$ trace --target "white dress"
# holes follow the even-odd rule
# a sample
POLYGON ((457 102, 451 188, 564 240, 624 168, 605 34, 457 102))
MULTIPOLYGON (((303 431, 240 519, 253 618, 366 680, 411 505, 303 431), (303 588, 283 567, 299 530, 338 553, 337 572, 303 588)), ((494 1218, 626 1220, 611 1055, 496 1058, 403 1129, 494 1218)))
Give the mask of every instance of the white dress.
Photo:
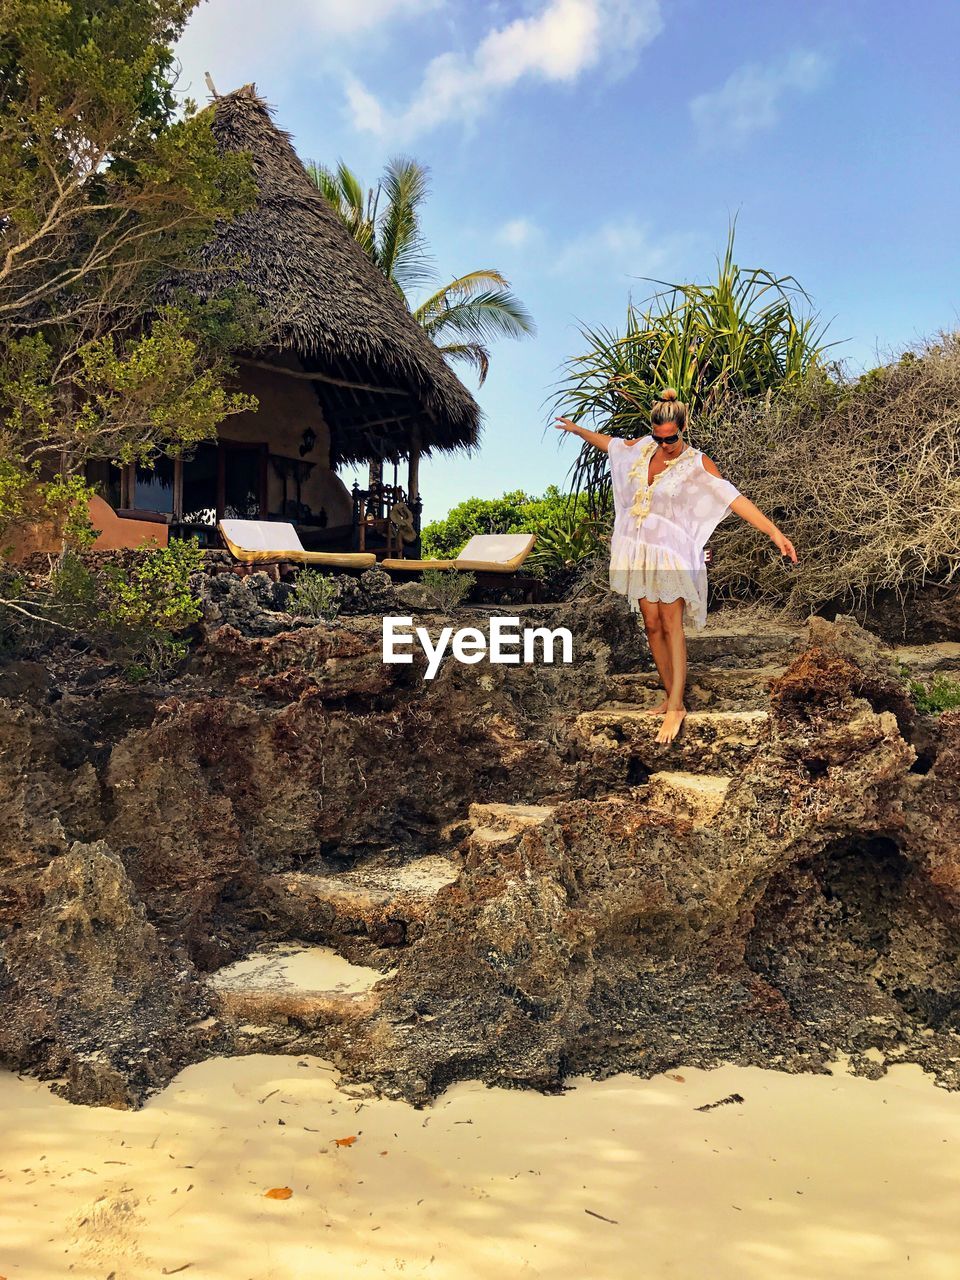
POLYGON ((648 465, 657 446, 652 435, 631 446, 616 437, 610 439, 607 454, 611 472, 615 512, 609 575, 610 589, 626 595, 632 612, 640 613, 638 598, 668 602, 682 598, 686 601, 685 618, 697 632, 704 628, 707 614, 707 578, 704 547, 719 522, 726 516, 740 492, 732 483, 705 470, 702 452, 688 445, 647 485, 648 465))

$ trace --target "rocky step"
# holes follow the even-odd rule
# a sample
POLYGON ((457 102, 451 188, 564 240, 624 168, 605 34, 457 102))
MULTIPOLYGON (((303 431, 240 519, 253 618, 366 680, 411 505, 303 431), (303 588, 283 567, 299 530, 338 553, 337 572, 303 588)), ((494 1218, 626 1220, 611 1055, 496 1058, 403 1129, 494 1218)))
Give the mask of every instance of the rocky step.
POLYGON ((301 942, 329 942, 350 958, 367 958, 368 949, 406 945, 421 936, 424 917, 441 889, 456 880, 461 870, 457 861, 438 856, 427 856, 398 865, 364 862, 347 871, 317 873, 293 872, 264 878, 261 903, 271 924, 280 923, 285 933, 301 942))
POLYGON ((270 1042, 276 1029, 346 1033, 369 1020, 380 1006, 376 985, 393 975, 352 964, 330 948, 280 944, 272 946, 220 970, 207 978, 207 985, 214 998, 221 1020, 232 1027, 241 1040, 270 1042))
POLYGON ((735 711, 692 711, 687 714, 676 738, 670 743, 657 743, 656 738, 661 726, 661 718, 631 707, 604 707, 580 714, 570 727, 569 741, 584 770, 584 785, 601 782, 635 785, 646 783, 651 773, 663 763, 697 774, 711 773, 730 774, 743 767, 757 752, 766 735, 769 717, 766 711, 758 709, 735 711))
POLYGON ((475 829, 484 827, 509 834, 516 834, 528 827, 538 825, 548 819, 554 811, 554 807, 550 805, 525 805, 521 804, 472 802, 469 806, 469 820, 475 829))
POLYGON ((910 676, 922 677, 935 674, 960 672, 960 642, 939 642, 923 645, 893 647, 893 658, 907 668, 910 676))
MULTIPOLYGON (((786 665, 773 664, 759 667, 715 668, 689 666, 685 692, 685 704, 689 710, 732 710, 763 709, 768 705, 770 683, 786 670, 786 665)), ((653 706, 664 696, 658 672, 650 671, 618 674, 611 681, 614 702, 623 705, 653 706)))
POLYGON ((534 805, 473 802, 469 805, 468 818, 471 828, 468 839, 468 848, 474 853, 481 852, 484 848, 510 841, 527 829, 541 824, 552 816, 555 807, 548 805, 534 805))
POLYGON ((687 660, 690 667, 701 665, 713 669, 731 669, 741 667, 755 667, 770 664, 788 665, 805 647, 806 629, 759 623, 741 629, 708 629, 699 634, 686 635, 687 660))
POLYGON ((716 816, 725 802, 733 776, 718 774, 699 774, 682 771, 660 771, 649 775, 643 801, 650 806, 673 816, 691 820, 697 825, 708 826, 716 816))

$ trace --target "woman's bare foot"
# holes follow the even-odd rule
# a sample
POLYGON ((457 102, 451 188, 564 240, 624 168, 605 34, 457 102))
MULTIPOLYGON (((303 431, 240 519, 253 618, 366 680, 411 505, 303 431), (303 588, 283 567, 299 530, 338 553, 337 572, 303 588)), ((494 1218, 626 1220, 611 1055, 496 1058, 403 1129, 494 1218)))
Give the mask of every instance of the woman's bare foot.
POLYGON ((682 706, 675 708, 670 706, 664 714, 663 721, 656 739, 657 743, 668 743, 674 739, 679 731, 682 722, 686 714, 686 709, 682 706))
POLYGON ((644 714, 651 715, 662 715, 666 712, 668 705, 667 697, 665 698, 655 707, 642 709, 644 714))

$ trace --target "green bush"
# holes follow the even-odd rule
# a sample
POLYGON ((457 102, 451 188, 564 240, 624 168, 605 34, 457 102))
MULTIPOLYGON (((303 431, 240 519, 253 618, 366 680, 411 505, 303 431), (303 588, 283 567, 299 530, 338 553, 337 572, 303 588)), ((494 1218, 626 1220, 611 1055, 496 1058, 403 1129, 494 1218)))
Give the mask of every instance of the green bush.
POLYGON ((340 607, 340 596, 339 589, 331 576, 316 570, 305 568, 299 571, 293 591, 288 599, 287 609, 292 614, 333 620, 337 615, 340 607))
POLYGON ((53 603, 62 612, 78 608, 84 611, 89 619, 96 614, 98 595, 97 583, 94 576, 74 551, 66 551, 50 574, 49 587, 53 603))
POLYGON ((190 578, 202 568, 203 555, 195 536, 188 540, 174 539, 167 547, 149 550, 129 568, 108 564, 101 570, 97 584, 96 625, 99 631, 106 634, 125 664, 128 676, 136 680, 161 676, 186 655, 188 646, 181 634, 201 618, 200 602, 191 592, 190 578))
MULTIPOLYGON (((431 522, 422 531, 423 555, 428 558, 453 558, 460 553, 470 538, 477 534, 534 533, 539 543, 543 535, 554 541, 562 530, 589 518, 585 497, 573 498, 562 493, 556 485, 549 485, 542 497, 533 497, 520 490, 510 491, 495 499, 471 498, 453 508, 443 520, 431 522)), ((529 560, 532 567, 538 560, 538 548, 536 544, 529 560)))
POLYGON ((200 602, 191 591, 191 578, 203 568, 203 554, 196 538, 188 540, 172 540, 167 548, 156 547, 129 554, 136 557, 122 566, 111 562, 90 569, 76 551, 67 550, 61 555, 47 577, 41 581, 4 568, 0 588, 0 648, 12 653, 69 634, 84 638, 103 655, 120 662, 130 680, 162 676, 187 654, 188 645, 183 633, 201 618, 200 602))
POLYGON ((443 519, 431 522, 422 528, 421 541, 424 558, 454 558, 475 534, 509 533, 522 531, 526 510, 534 500, 521 490, 514 490, 494 499, 470 498, 451 509, 443 519))
POLYGON ((448 613, 458 608, 476 584, 476 575, 470 572, 463 572, 455 570, 424 570, 422 574, 422 585, 429 602, 438 611, 448 613))
POLYGON ((911 681, 909 686, 910 692, 918 711, 925 714, 936 714, 944 711, 960 708, 960 680, 941 675, 934 677, 928 686, 919 681, 911 681))
POLYGON ((536 542, 523 566, 542 570, 546 573, 571 569, 599 553, 602 546, 600 522, 591 519, 571 502, 564 508, 550 512, 546 520, 539 526, 536 542))

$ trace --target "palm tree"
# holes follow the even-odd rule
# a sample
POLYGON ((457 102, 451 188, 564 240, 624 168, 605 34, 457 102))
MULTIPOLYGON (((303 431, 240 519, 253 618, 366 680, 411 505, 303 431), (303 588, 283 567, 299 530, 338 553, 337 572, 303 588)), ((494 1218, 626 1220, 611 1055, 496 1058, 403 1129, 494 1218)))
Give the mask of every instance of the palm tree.
POLYGON ((357 176, 342 160, 334 171, 312 160, 306 163, 307 172, 319 191, 326 197, 354 238, 394 286, 412 314, 447 358, 465 361, 476 368, 481 386, 489 373, 490 343, 497 337, 517 338, 535 333, 534 321, 510 289, 509 282, 497 269, 476 269, 447 283, 416 305, 411 302, 410 294, 434 282, 432 263, 421 229, 420 209, 428 191, 428 168, 413 159, 401 156, 390 160, 376 189, 365 190, 357 176))
MULTIPOLYGON (((822 343, 825 327, 803 308, 809 297, 792 276, 778 276, 762 268, 741 268, 734 260, 735 218, 729 229, 727 246, 715 280, 705 285, 651 281, 665 286, 638 309, 630 302, 623 334, 603 327, 581 330, 589 350, 569 361, 554 401, 557 411, 577 422, 587 418, 609 434, 631 437, 648 428, 650 404, 658 390, 672 386, 696 414, 701 426, 721 411, 728 397, 761 395, 799 382, 811 368, 823 367, 824 352, 836 343, 822 343)), ((585 488, 592 510, 606 507, 610 479, 605 456, 586 444, 572 466, 576 493, 585 488)))

